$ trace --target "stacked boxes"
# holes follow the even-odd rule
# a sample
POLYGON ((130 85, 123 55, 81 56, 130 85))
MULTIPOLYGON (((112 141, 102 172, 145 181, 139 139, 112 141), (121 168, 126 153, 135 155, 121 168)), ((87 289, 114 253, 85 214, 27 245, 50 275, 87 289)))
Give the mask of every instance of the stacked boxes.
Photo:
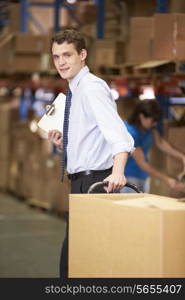
POLYGON ((171 61, 175 60, 179 61, 185 59, 185 14, 181 13, 166 13, 164 14, 156 14, 152 17, 132 17, 130 21, 130 28, 128 49, 127 56, 127 62, 135 64, 138 64, 153 60, 167 60, 171 61))
POLYGON ((50 70, 51 63, 50 46, 50 35, 43 35, 23 34, 19 33, 15 34, 10 33, 9 35, 5 37, 1 44, 0 51, 0 72, 34 72, 46 71, 50 70))
POLYGON ((11 148, 12 150, 10 160, 10 169, 9 186, 9 190, 18 196, 24 197, 28 197, 32 192, 32 188, 28 186, 28 183, 34 179, 33 174, 30 174, 30 165, 32 166, 31 171, 34 166, 34 164, 29 163, 34 160, 35 153, 39 153, 39 149, 37 136, 30 132, 28 127, 28 123, 24 122, 18 122, 14 127, 11 134, 11 148), (27 172, 30 175, 28 180, 27 172))
POLYGON ((7 190, 8 185, 9 165, 11 147, 11 139, 10 132, 11 134, 12 125, 14 122, 18 117, 18 113, 16 109, 12 109, 9 103, 2 103, 0 106, 0 131, 1 137, 0 158, 0 163, 1 167, 0 178, 0 188, 3 190, 7 190))
POLYGON ((61 182, 60 157, 61 156, 52 154, 52 147, 50 142, 46 139, 41 137, 41 135, 37 132, 34 133, 30 131, 29 124, 28 122, 18 122, 15 125, 11 135, 11 153, 9 165, 9 169, 8 190, 15 194, 17 196, 27 200, 29 204, 49 209, 53 208, 55 211, 62 212, 68 210, 68 204, 69 182, 67 176, 62 184, 61 182))
POLYGON ((12 50, 13 48, 13 34, 9 34, 5 37, 4 38, 3 43, 1 43, 0 52, 0 72, 11 72, 12 70, 12 66, 14 58, 14 54, 12 50))
POLYGON ((38 71, 43 71, 48 69, 49 67, 49 55, 48 58, 48 62, 43 65, 42 60, 43 62, 43 55, 47 53, 49 54, 48 40, 49 38, 45 35, 22 34, 17 34, 15 40, 15 54, 13 66, 14 71, 33 71, 31 72, 38 71))
MULTIPOLYGON (((172 144, 178 149, 183 152, 185 152, 184 150, 185 148, 185 142, 184 138, 185 134, 185 127, 183 126, 179 126, 175 127, 169 126, 168 129, 167 137, 170 144, 172 144)), ((176 159, 168 155, 166 158, 166 168, 168 173, 172 176, 178 178, 178 176, 183 170, 183 165, 182 161, 176 159)), ((181 192, 174 191, 170 191, 170 196, 179 198, 184 197, 185 197, 185 192, 181 191, 181 192)))
POLYGON ((153 52, 153 58, 157 60, 181 60, 185 59, 185 14, 177 14, 155 14, 154 21, 154 29, 153 52))
POLYGON ((52 154, 52 145, 45 137, 44 139, 39 131, 33 133, 30 129, 30 125, 28 121, 19 121, 19 113, 17 109, 11 107, 11 104, 7 103, 2 103, 0 106, 0 132, 1 136, 0 159, 1 172, 0 173, 0 190, 5 191, 10 191, 15 195, 29 201, 34 201, 36 205, 43 207, 52 208, 56 211, 62 213, 68 210, 68 197, 70 186, 67 176, 66 175, 63 184, 60 180, 61 176, 61 171, 60 167, 61 163, 61 156, 52 154))
POLYGON ((130 21, 130 35, 129 33, 130 38, 127 51, 127 61, 130 63, 141 63, 152 59, 152 51, 153 29, 153 17, 132 17, 130 21))
POLYGON ((117 64, 122 64, 125 60, 125 46, 124 42, 117 40, 118 41, 114 40, 106 39, 108 40, 94 40, 94 41, 89 52, 89 58, 88 63, 91 69, 94 71, 98 70, 101 66, 108 67, 113 67, 117 64))

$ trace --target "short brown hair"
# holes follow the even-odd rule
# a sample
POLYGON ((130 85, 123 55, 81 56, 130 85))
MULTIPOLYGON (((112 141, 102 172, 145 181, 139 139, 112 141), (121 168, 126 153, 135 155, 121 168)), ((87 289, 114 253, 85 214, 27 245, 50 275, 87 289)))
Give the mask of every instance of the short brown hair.
POLYGON ((66 29, 66 30, 59 32, 54 35, 51 40, 51 48, 54 42, 58 44, 62 44, 62 43, 66 42, 70 44, 74 44, 76 51, 77 49, 78 54, 80 54, 82 49, 86 49, 85 39, 84 39, 83 35, 79 32, 73 29, 66 29))

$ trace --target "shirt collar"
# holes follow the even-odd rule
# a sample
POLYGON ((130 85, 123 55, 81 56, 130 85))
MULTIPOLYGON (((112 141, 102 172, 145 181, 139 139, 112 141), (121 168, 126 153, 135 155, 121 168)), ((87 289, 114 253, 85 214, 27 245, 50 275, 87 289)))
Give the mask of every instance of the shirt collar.
POLYGON ((83 76, 84 76, 89 72, 89 68, 86 66, 84 66, 71 81, 70 80, 69 86, 72 93, 72 95, 74 91, 77 86, 78 86, 79 82, 83 76))

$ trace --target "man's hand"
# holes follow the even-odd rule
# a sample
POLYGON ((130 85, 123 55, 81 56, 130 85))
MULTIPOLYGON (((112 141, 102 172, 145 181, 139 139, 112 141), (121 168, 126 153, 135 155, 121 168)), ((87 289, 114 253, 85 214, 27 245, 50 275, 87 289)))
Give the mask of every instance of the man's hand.
POLYGON ((125 185, 127 181, 124 175, 122 174, 115 174, 113 173, 107 177, 102 181, 107 182, 109 182, 108 187, 104 187, 105 190, 109 193, 109 192, 118 191, 125 185))
POLYGON ((63 137, 61 132, 57 130, 52 130, 48 132, 48 140, 52 143, 60 150, 64 149, 63 148, 63 137))

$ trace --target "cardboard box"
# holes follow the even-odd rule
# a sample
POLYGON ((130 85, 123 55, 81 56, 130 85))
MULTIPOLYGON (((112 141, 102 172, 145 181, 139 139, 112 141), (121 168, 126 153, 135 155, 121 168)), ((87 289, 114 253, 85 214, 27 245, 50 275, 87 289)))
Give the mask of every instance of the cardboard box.
POLYGON ((136 63, 140 63, 148 61, 152 59, 152 55, 153 35, 153 17, 133 17, 132 19, 131 17, 130 28, 130 38, 127 49, 127 62, 136 63))
POLYGON ((8 159, 10 152, 10 134, 8 133, 2 133, 1 135, 1 139, 0 154, 0 160, 6 159, 4 160, 8 159))
POLYGON ((25 54, 16 54, 14 58, 13 67, 12 66, 13 71, 24 72, 39 72, 41 69, 41 55, 37 54, 31 54, 33 55, 25 54))
POLYGON ((18 32, 20 31, 20 25, 21 15, 21 11, 20 7, 21 9, 20 3, 8 3, 9 14, 8 16, 10 24, 8 24, 9 27, 11 31, 18 32))
POLYGON ((7 132, 10 128, 10 123, 11 109, 10 105, 8 103, 4 103, 0 105, 0 131, 3 132, 7 132))
MULTIPOLYGON (((25 185, 27 188, 27 192, 25 188, 23 193, 27 194, 27 197, 32 199, 33 202, 37 203, 41 206, 48 205, 48 208, 52 208, 53 210, 58 211, 64 210, 65 205, 67 200, 67 194, 65 194, 64 185, 65 184, 60 182, 61 175, 59 156, 49 156, 46 160, 41 162, 36 160, 32 162, 32 167, 30 164, 30 169, 26 171, 24 178, 25 185), (30 180, 30 170, 31 170, 32 176, 30 180), (30 194, 30 188, 32 189, 30 194)), ((66 179, 65 182, 66 184, 66 179)))
POLYGON ((148 194, 71 194, 69 203, 70 213, 69 236, 69 278, 91 278, 95 277, 100 278, 107 278, 156 277, 185 277, 185 203, 180 203, 176 199, 148 194))
POLYGON ((27 157, 32 157, 37 161, 42 162, 40 161, 45 161, 52 152, 52 146, 48 139, 45 139, 41 137, 36 133, 31 132, 30 128, 29 127, 29 123, 22 122, 21 124, 21 122, 14 127, 14 130, 12 130, 12 156, 13 158, 14 156, 17 161, 25 161, 29 158, 27 157))
POLYGON ((75 14, 82 25, 83 24, 89 24, 94 23, 96 22, 97 14, 97 6, 92 2, 84 2, 80 1, 82 2, 77 3, 75 10, 75 14))
MULTIPOLYGON (((10 40, 6 42, 0 47, 0 72, 11 72, 11 68, 13 60, 13 53, 12 48, 13 50, 13 45, 12 40, 10 40)), ((5 37, 4 39, 6 39, 5 37)), ((3 39, 2 40, 3 42, 3 39)))
POLYGON ((114 40, 109 39, 105 40, 95 40, 89 52, 89 58, 88 62, 90 66, 93 70, 96 69, 101 66, 109 67, 113 67, 115 64, 119 64, 124 62, 125 60, 125 46, 124 42, 117 40, 118 41, 114 40))
POLYGON ((9 168, 9 161, 8 159, 4 160, 0 159, 0 164, 1 168, 0 175, 0 189, 4 191, 5 190, 6 190, 8 186, 8 182, 9 168))
POLYGON ((153 59, 170 60, 176 59, 178 60, 185 59, 185 14, 169 14, 154 14, 154 30, 153 53, 153 59))
POLYGON ((22 184, 23 184, 21 180, 22 178, 21 173, 22 175, 25 163, 16 161, 15 159, 11 159, 9 163, 9 173, 7 187, 8 185, 8 190, 12 192, 19 197, 22 196, 20 197, 24 196, 22 194, 21 188, 22 190, 22 184))
MULTIPOLYGON (((183 152, 185 152, 185 138, 184 140, 185 134, 185 127, 183 126, 179 126, 177 127, 169 127, 168 130, 168 134, 167 138, 168 142, 174 146, 177 149, 183 152)), ((168 173, 172 175, 172 176, 176 176, 181 172, 183 171, 183 165, 181 160, 176 159, 169 155, 167 155, 166 160, 166 165, 168 173)))
POLYGON ((143 63, 152 59, 152 49, 153 41, 149 39, 131 39, 129 42, 127 50, 127 62, 132 63, 143 63))
MULTIPOLYGON (((43 7, 41 6, 33 6, 33 5, 29 7, 29 10, 36 20, 39 20, 39 22, 44 31, 44 32, 48 33, 53 27, 54 23, 53 19, 54 15, 53 17, 54 10, 53 12, 54 7, 50 6, 50 7, 45 6, 43 10, 43 7)), ((60 25, 59 23, 60 28, 64 29, 66 27, 70 28, 71 26, 73 29, 73 24, 76 25, 75 21, 73 19, 70 15, 69 10, 65 6, 61 6, 59 12, 59 19, 60 25)), ((29 22, 29 31, 36 34, 40 34, 41 31, 40 31, 38 27, 35 26, 34 22, 29 22)), ((51 4, 52 1, 50 0, 50 4, 51 4)))
POLYGON ((153 21, 154 23, 153 17, 132 17, 130 20, 130 35, 131 39, 142 39, 140 40, 147 39, 153 39, 153 21))
POLYGON ((8 134, 8 131, 10 131, 19 118, 19 112, 18 108, 15 108, 11 107, 11 103, 1 103, 0 106, 0 130, 1 134, 4 133, 8 134))
MULTIPOLYGON (((47 42, 47 35, 37 35, 26 33, 20 33, 16 35, 15 44, 15 52, 21 54, 39 54, 43 52, 46 48, 47 42)), ((49 52, 49 49, 48 50, 49 52)))

